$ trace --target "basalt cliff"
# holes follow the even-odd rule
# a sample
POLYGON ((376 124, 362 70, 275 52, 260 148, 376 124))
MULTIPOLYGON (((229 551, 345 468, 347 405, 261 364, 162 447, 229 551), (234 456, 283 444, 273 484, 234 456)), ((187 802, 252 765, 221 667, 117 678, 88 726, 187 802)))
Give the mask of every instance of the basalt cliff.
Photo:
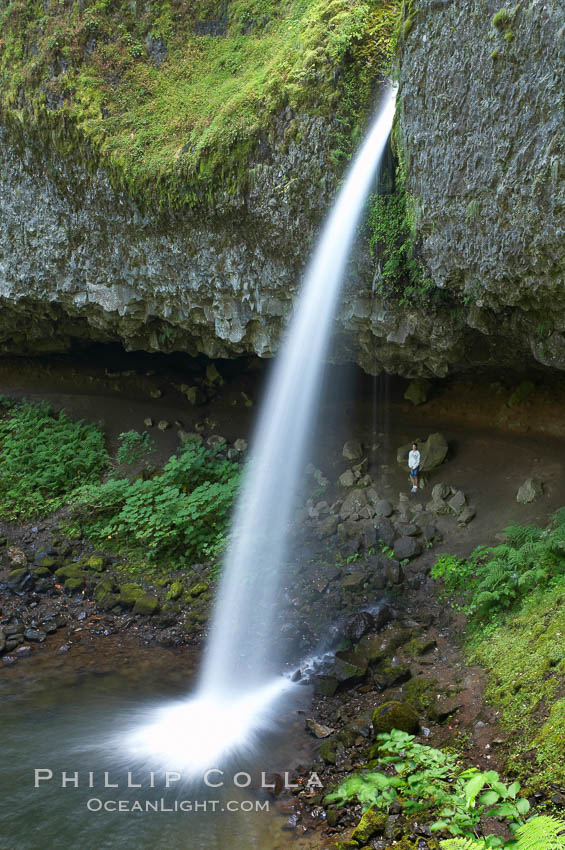
POLYGON ((357 362, 367 371, 431 376, 496 363, 565 369, 565 219, 564 62, 565 9, 559 0, 502 5, 501 0, 449 0, 277 3, 268 0, 178 3, 108 3, 46 3, 34 14, 35 5, 12 3, 2 10, 0 130, 0 351, 42 354, 89 342, 120 342, 129 350, 201 353, 214 357, 275 354, 313 242, 354 149, 372 115, 387 76, 395 73, 399 85, 397 118, 379 197, 372 196, 345 287, 332 358, 357 362))

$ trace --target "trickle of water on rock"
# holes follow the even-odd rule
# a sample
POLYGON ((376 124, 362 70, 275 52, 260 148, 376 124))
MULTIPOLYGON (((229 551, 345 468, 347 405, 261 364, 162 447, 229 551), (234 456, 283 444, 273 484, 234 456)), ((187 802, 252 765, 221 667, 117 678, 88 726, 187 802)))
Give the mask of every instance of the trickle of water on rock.
POLYGON ((273 708, 285 693, 296 687, 279 673, 282 668, 281 637, 274 627, 274 611, 288 544, 287 535, 316 408, 323 367, 341 286, 360 216, 391 131, 397 94, 393 87, 387 93, 373 125, 348 174, 327 221, 309 266, 264 399, 251 449, 251 460, 233 518, 231 542, 226 557, 199 686, 195 694, 185 701, 154 710, 149 718, 146 712, 126 740, 126 745, 132 755, 160 764, 169 761, 193 776, 229 757, 252 749, 256 736, 273 722, 273 708))

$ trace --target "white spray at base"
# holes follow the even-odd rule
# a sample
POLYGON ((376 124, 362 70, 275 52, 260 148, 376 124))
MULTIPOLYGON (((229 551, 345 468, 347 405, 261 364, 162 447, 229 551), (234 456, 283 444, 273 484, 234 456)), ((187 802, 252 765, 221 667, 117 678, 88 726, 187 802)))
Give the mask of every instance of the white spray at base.
POLYGON ((319 393, 319 387, 340 291, 361 213, 387 143, 394 117, 396 90, 389 89, 375 121, 343 184, 307 270, 291 321, 272 373, 251 449, 251 460, 233 518, 231 542, 226 556, 199 688, 192 698, 155 710, 147 722, 127 739, 128 747, 137 755, 195 774, 217 764, 222 758, 248 748, 257 733, 269 726, 276 700, 293 685, 280 674, 280 635, 274 626, 280 575, 287 550, 287 537, 319 393))

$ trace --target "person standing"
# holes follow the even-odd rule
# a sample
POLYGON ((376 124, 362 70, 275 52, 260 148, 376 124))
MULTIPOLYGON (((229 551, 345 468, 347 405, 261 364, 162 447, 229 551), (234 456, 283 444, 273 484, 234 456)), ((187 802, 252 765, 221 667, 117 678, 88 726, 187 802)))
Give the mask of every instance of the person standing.
POLYGON ((408 463, 410 471, 410 475, 412 480, 412 493, 416 493, 418 490, 418 482, 419 470, 421 459, 417 444, 413 442, 412 449, 409 453, 408 459, 408 463))

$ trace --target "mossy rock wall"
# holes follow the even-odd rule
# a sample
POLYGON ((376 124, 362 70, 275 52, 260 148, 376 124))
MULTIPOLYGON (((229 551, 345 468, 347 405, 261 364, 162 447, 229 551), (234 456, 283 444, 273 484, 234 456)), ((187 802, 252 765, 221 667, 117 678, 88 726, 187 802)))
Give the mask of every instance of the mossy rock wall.
MULTIPOLYGON (((313 243, 343 175, 350 152, 357 147, 377 101, 379 85, 390 66, 394 22, 402 3, 374 0, 216 2, 135 4, 84 1, 80 3, 11 3, 2 10, 0 126, 0 352, 37 353, 67 350, 74 341, 120 342, 129 350, 200 353, 215 357, 275 354, 313 243)), ((370 255, 370 234, 358 240, 336 326, 332 360, 358 362, 366 371, 432 376, 491 363, 519 365, 534 361, 565 369, 565 291, 563 287, 563 66, 559 36, 565 14, 558 0, 521 6, 503 31, 491 22, 499 7, 490 0, 423 0, 403 6, 412 23, 399 29, 399 114, 393 141, 415 256, 428 286, 423 299, 379 291, 379 257, 370 255)))

